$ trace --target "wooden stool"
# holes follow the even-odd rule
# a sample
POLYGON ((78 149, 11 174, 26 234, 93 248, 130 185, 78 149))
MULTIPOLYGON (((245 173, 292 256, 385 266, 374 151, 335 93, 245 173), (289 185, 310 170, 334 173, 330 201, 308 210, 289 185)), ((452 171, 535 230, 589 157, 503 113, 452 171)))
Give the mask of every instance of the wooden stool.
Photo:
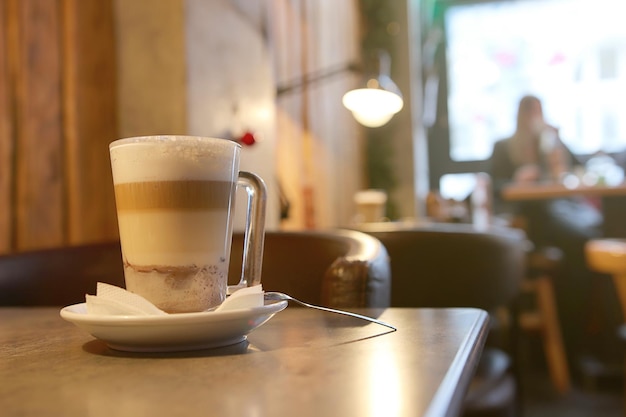
POLYGON ((608 274, 612 276, 614 284, 622 311, 623 317, 626 318, 626 239, 610 239, 594 239, 589 241, 585 246, 585 254, 587 263, 589 267, 597 272, 608 274))
MULTIPOLYGON (((593 270, 597 272, 607 274, 611 276, 615 287, 622 312, 622 320, 626 322, 626 239, 593 239, 587 242, 585 246, 585 255, 588 266, 593 270)), ((617 331, 618 335, 622 340, 626 340, 626 328, 623 324, 617 331)))
POLYGON ((561 251, 556 248, 547 247, 529 252, 527 256, 527 266, 528 276, 522 283, 522 291, 534 297, 536 304, 535 310, 521 312, 519 318, 520 327, 526 331, 538 331, 541 335, 548 368, 553 385, 559 393, 564 393, 570 389, 571 383, 566 353, 562 337, 555 299, 552 278, 560 268, 562 257, 561 251))

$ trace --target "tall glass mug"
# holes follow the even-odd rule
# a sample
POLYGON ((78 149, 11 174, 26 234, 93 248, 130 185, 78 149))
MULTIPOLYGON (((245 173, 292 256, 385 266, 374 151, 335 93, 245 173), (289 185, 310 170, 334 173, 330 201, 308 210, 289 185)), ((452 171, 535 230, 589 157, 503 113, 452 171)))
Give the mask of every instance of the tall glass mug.
POLYGON ((262 179, 251 173, 239 171, 241 145, 229 140, 200 137, 167 135, 138 137, 118 140, 109 144, 126 287, 129 291, 139 294, 163 310, 172 313, 203 311, 219 305, 226 297, 236 189, 244 185, 248 194, 248 204, 242 277, 239 286, 260 284, 265 221, 266 190, 262 179))

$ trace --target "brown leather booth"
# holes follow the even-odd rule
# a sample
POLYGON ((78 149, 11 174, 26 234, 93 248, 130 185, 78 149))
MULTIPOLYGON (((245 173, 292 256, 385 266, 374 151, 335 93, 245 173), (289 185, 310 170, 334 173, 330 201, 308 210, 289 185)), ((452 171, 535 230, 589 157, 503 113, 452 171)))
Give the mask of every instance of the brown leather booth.
MULTIPOLYGON (((314 232, 266 232, 262 281, 264 289, 284 292, 302 300, 331 307, 385 307, 389 305, 390 295, 390 268, 386 250, 375 238, 359 232, 338 230, 314 232)), ((122 259, 119 241, 25 252, 0 256, 0 305, 5 306, 45 305, 50 306, 60 306, 83 302, 87 293, 94 295, 97 281, 101 281, 124 287, 122 259)), ((243 235, 235 232, 231 256, 230 283, 238 282, 241 266, 243 235)))
POLYGON ((474 307, 490 311, 507 304, 519 294, 521 282, 524 276, 526 239, 524 233, 516 229, 495 227, 485 231, 480 231, 468 224, 429 224, 413 226, 391 223, 378 223, 361 226, 359 230, 378 238, 385 246, 390 255, 393 281, 391 299, 391 306, 398 307, 474 307))
POLYGON ((119 241, 107 242, 22 252, 0 256, 0 306, 64 306, 85 301, 85 294, 95 294, 97 281, 106 282, 117 286, 124 287, 122 259, 119 241))
MULTIPOLYGON (((337 308, 360 307, 388 307, 390 303, 391 275, 388 255, 384 246, 376 239, 366 234, 350 230, 327 230, 325 231, 303 231, 293 232, 271 231, 266 233, 261 282, 265 291, 280 291, 306 302, 337 308)), ((241 271, 241 265, 243 246, 243 233, 234 233, 229 274, 229 283, 234 284, 238 282, 241 271)))

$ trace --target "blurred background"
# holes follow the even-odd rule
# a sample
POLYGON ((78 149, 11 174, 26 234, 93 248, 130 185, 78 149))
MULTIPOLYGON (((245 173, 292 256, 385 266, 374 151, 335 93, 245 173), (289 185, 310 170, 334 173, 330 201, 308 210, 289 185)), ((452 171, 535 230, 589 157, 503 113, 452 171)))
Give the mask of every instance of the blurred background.
POLYGON ((564 142, 582 159, 604 150, 619 159, 626 144, 623 91, 626 84, 626 31, 619 21, 624 5, 608 0, 479 1, 432 0, 412 1, 352 0, 332 1, 280 0, 251 2, 232 0, 130 0, 63 0, 0 0, 0 249, 4 252, 110 239, 117 236, 107 145, 119 137, 155 134, 189 134, 244 139, 243 168, 261 174, 270 188, 268 227, 279 229, 310 229, 350 225, 355 212, 354 193, 365 188, 383 189, 388 195, 386 214, 392 221, 424 217, 427 193, 434 190, 446 198, 465 200, 476 185, 476 173, 485 172, 493 143, 513 132, 517 99, 527 92, 542 97, 547 121, 558 126, 564 142), (360 125, 340 102, 344 93, 359 86, 373 67, 372 52, 383 51, 388 58, 388 74, 399 89, 405 105, 386 125, 373 128, 360 125))

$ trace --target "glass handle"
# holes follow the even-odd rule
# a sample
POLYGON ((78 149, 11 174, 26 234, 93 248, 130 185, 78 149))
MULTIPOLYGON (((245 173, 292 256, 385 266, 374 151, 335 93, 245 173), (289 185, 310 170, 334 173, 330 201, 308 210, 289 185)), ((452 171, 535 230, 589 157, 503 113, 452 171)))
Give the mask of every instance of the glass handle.
POLYGON ((267 191, 264 181, 258 175, 245 171, 239 172, 238 186, 244 187, 248 196, 247 201, 246 221, 244 235, 242 269, 240 281, 236 287, 238 288, 257 285, 261 284, 261 278, 264 244, 267 191))

